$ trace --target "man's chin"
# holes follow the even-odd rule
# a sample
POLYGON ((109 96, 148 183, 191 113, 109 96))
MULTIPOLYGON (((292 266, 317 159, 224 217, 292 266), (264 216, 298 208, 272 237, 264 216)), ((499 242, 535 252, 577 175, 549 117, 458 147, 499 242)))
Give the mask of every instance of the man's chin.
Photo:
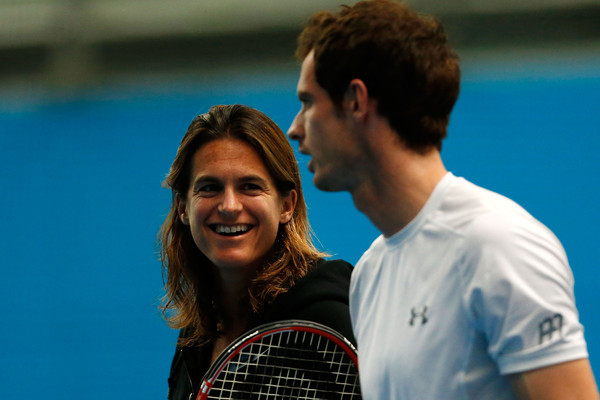
POLYGON ((343 191, 343 189, 338 187, 338 182, 334 181, 333 182, 329 179, 321 174, 320 175, 318 172, 313 175, 313 182, 314 186, 320 190, 328 192, 336 192, 343 191))

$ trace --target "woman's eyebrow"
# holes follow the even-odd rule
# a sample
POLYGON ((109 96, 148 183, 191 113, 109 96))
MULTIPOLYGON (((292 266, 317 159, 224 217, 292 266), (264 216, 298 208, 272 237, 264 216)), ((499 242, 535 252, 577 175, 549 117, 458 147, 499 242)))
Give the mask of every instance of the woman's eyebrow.
POLYGON ((208 175, 202 175, 195 177, 192 186, 195 189, 198 185, 203 184, 208 182, 211 183, 217 182, 219 181, 216 177, 208 175))
POLYGON ((254 181, 254 182, 258 181, 266 184, 267 182, 267 180, 262 177, 258 175, 245 175, 238 180, 244 182, 254 181))

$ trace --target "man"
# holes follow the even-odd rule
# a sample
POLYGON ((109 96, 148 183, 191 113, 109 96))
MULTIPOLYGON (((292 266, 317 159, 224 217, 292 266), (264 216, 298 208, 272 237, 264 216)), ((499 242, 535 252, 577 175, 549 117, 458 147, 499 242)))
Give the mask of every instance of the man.
POLYGON ((446 171, 440 153, 451 111, 458 95, 460 76, 458 61, 438 20, 415 13, 405 5, 388 0, 373 0, 342 8, 338 15, 322 12, 312 16, 300 37, 296 54, 302 64, 297 91, 302 105, 289 130, 288 137, 299 142, 299 151, 312 156, 308 166, 316 186, 325 191, 349 191, 356 206, 383 233, 364 254, 353 272, 350 295, 352 323, 358 344, 361 383, 365 400, 399 399, 422 400, 453 399, 599 399, 574 301, 572 274, 560 242, 547 228, 509 199, 476 186, 446 171))

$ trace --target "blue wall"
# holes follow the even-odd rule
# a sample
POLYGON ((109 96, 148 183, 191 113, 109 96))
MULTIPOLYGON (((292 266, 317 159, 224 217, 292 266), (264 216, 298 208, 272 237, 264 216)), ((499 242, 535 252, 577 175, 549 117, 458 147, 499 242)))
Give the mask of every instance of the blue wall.
MULTIPOLYGON (((167 328, 156 309, 163 289, 156 249, 156 233, 168 209, 171 195, 160 186, 190 120, 216 103, 245 103, 263 110, 286 130, 297 110, 296 72, 224 80, 215 84, 178 82, 178 88, 150 89, 146 86, 108 89, 61 100, 4 99, 0 106, 0 255, 1 264, 0 301, 5 310, 0 328, 0 399, 14 399, 42 395, 49 399, 165 399, 166 381, 176 333, 167 328)), ((568 252, 576 281, 576 296, 596 376, 600 376, 600 324, 595 312, 599 307, 600 276, 594 271, 600 257, 598 242, 599 154, 600 62, 583 69, 514 68, 495 65, 482 71, 466 69, 463 88, 442 153, 448 167, 456 174, 515 199, 558 234, 568 252)), ((354 210, 349 194, 320 193, 313 188, 304 157, 299 156, 311 221, 324 248, 354 263, 377 234, 366 218, 354 210)))

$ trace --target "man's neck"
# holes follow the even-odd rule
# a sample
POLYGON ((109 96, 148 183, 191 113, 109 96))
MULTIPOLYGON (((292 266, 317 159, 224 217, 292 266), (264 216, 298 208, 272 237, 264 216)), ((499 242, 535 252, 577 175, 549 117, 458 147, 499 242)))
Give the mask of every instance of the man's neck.
POLYGON ((404 147, 389 150, 383 149, 378 162, 369 173, 368 179, 363 179, 361 183, 352 193, 353 200, 357 209, 365 214, 385 237, 389 237, 400 231, 414 219, 424 206, 431 195, 436 186, 445 175, 447 171, 437 150, 432 150, 424 154, 417 153, 404 147))

